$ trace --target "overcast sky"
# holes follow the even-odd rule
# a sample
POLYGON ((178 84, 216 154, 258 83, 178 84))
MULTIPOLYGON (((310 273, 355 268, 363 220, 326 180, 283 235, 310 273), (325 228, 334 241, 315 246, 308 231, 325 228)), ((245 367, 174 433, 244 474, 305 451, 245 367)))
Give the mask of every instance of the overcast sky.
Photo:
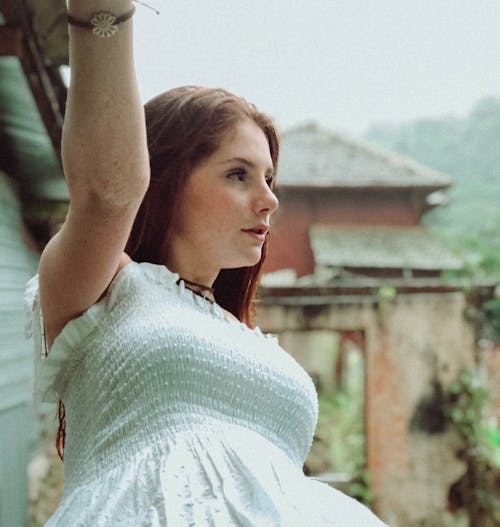
POLYGON ((159 17, 149 9, 138 6, 135 20, 136 36, 135 53, 141 93, 143 101, 171 87, 188 84, 223 87, 247 98, 272 115, 284 129, 308 120, 315 120, 328 128, 359 137, 370 124, 377 122, 398 123, 421 117, 437 117, 448 114, 466 115, 482 96, 500 96, 500 0, 145 0, 161 11, 159 17))

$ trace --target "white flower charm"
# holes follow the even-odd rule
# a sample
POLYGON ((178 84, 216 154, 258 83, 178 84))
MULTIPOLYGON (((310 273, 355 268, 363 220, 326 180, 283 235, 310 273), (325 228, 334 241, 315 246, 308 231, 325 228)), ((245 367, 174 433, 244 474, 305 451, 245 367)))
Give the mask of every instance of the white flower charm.
POLYGON ((103 11, 95 14, 90 20, 90 22, 93 27, 92 31, 96 35, 102 38, 109 37, 114 35, 118 32, 119 28, 117 22, 117 17, 111 13, 103 11))

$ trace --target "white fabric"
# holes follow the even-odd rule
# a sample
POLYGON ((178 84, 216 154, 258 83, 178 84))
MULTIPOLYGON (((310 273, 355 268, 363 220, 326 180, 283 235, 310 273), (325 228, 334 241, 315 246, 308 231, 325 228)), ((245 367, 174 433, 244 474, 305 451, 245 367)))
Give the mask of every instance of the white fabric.
POLYGON ((26 298, 31 321, 26 328, 34 336, 36 365, 35 397, 47 402, 64 401, 66 410, 65 489, 59 508, 45 526, 137 527, 142 526, 190 526, 383 527, 383 523, 358 502, 302 473, 302 466, 311 445, 317 417, 317 393, 307 373, 279 345, 276 339, 226 318, 220 308, 193 294, 166 267, 147 263, 130 263, 117 275, 105 297, 78 318, 68 323, 56 339, 48 356, 44 356, 43 325, 38 298, 37 276, 28 283, 26 298))

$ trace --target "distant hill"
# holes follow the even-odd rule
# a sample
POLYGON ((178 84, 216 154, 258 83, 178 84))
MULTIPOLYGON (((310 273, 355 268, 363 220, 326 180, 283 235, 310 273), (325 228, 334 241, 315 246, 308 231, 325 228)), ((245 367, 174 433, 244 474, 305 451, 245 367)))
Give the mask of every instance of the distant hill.
POLYGON ((490 97, 481 99, 466 118, 446 117, 432 119, 428 118, 398 125, 377 124, 370 127, 364 137, 367 141, 398 152, 414 159, 421 163, 446 173, 454 179, 455 183, 448 193, 452 200, 448 206, 439 208, 428 213, 423 221, 467 259, 469 266, 469 271, 475 275, 493 274, 500 277, 500 99, 490 97))

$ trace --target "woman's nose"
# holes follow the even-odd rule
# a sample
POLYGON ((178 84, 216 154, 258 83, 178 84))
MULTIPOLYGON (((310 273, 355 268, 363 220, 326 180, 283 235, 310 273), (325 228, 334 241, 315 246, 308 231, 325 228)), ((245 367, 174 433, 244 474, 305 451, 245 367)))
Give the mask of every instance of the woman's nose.
POLYGON ((260 187, 259 191, 259 195, 257 209, 258 207, 258 212, 266 212, 271 215, 279 206, 279 202, 277 197, 266 181, 265 184, 260 187))

